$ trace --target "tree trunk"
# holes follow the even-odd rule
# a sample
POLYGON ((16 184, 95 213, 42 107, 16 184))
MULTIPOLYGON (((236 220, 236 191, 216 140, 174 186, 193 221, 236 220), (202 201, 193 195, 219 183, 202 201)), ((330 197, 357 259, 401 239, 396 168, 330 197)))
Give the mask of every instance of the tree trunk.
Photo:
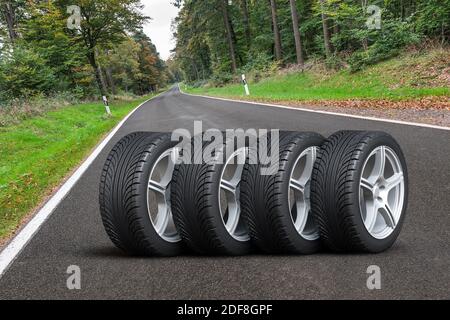
POLYGON ((222 11, 224 24, 226 32, 229 49, 231 62, 232 64, 232 72, 235 73, 237 72, 237 66, 235 50, 234 42, 233 41, 232 30, 229 18, 228 9, 228 0, 220 0, 221 4, 222 11))
POLYGON ((297 64, 302 65, 304 64, 304 60, 303 53, 301 37, 299 29, 299 22, 298 11, 296 5, 296 0, 290 0, 291 12, 292 17, 293 29, 295 41, 296 52, 297 60, 297 64))
MULTIPOLYGON (((229 23, 231 31, 232 39, 234 47, 235 49, 237 46, 238 41, 237 39, 236 32, 235 34, 234 28, 229 16, 229 23)), ((238 49, 235 53, 236 57, 236 61, 237 59, 241 65, 243 64, 243 60, 241 55, 238 49)))
POLYGON ((339 24, 338 26, 336 19, 334 22, 333 29, 333 33, 334 35, 338 35, 340 32, 339 24))
POLYGON ((112 70, 111 67, 107 67, 105 70, 106 78, 108 85, 111 89, 112 94, 114 95, 118 94, 117 93, 114 81, 112 74, 112 70))
POLYGON ((102 96, 104 96, 107 94, 107 90, 103 84, 102 77, 99 67, 96 60, 95 52, 93 48, 91 48, 88 53, 88 58, 89 62, 93 69, 95 73, 95 76, 98 87, 102 96))
MULTIPOLYGON (((102 88, 103 88, 103 92, 108 93, 108 88, 105 79, 103 75, 103 71, 100 63, 97 62, 97 63, 98 72, 102 88)), ((96 57, 98 57, 98 52, 96 48, 94 52, 96 57)), ((97 61, 97 59, 95 60, 97 61)))
MULTIPOLYGON (((367 5, 367 0, 363 0, 361 1, 362 9, 363 13, 361 14, 366 15, 367 5)), ((364 51, 367 51, 368 49, 368 40, 366 37, 362 39, 362 44, 364 51)))
POLYGON ((242 6, 244 21, 244 25, 247 48, 250 49, 251 45, 251 31, 249 15, 248 6, 247 0, 242 0, 242 6))
POLYGON ((320 1, 322 8, 322 20, 324 39, 324 43, 326 56, 329 57, 331 56, 332 48, 331 42, 331 38, 328 23, 328 16, 324 13, 324 9, 323 7, 325 0, 320 0, 320 1))
MULTIPOLYGON (((106 80, 107 86, 111 89, 111 93, 114 95, 118 94, 117 93, 114 80, 112 73, 112 68, 109 66, 108 65, 105 69, 106 80)), ((108 50, 105 50, 105 54, 108 58, 109 61, 109 54, 108 50)), ((139 86, 141 87, 140 84, 139 86)))
POLYGON ((277 20, 277 11, 276 0, 270 0, 272 19, 274 35, 275 51, 275 56, 276 60, 281 61, 282 59, 282 53, 281 38, 277 20))
POLYGON ((192 65, 194 68, 194 70, 196 74, 196 79, 194 80, 199 80, 201 79, 200 75, 196 62, 193 58, 189 57, 187 58, 192 61, 192 65))
POLYGON ((15 10, 12 4, 8 1, 2 5, 2 10, 4 15, 9 36, 12 43, 16 42, 15 41, 18 37, 18 35, 16 31, 16 21, 15 10))

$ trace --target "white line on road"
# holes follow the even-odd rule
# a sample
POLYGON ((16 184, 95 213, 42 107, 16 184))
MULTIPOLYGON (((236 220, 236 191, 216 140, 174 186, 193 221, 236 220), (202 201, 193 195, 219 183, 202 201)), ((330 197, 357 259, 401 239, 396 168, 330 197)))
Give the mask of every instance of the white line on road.
POLYGON ((208 96, 203 95, 191 94, 183 92, 179 86, 180 92, 185 95, 196 97, 200 97, 210 99, 232 102, 236 102, 254 105, 261 106, 267 106, 285 109, 316 113, 337 116, 346 117, 360 119, 373 121, 393 123, 397 124, 413 126, 443 130, 450 131, 450 127, 441 126, 426 124, 396 120, 382 118, 362 116, 342 113, 318 110, 312 110, 310 109, 293 107, 275 104, 257 102, 242 100, 235 100, 231 99, 208 96))
POLYGON ((0 278, 2 277, 9 267, 37 232, 45 221, 46 221, 58 205, 65 197, 108 143, 122 126, 134 112, 147 102, 159 96, 158 95, 142 103, 128 114, 109 134, 96 148, 86 160, 82 164, 70 177, 62 186, 22 229, 4 249, 0 254, 0 278))

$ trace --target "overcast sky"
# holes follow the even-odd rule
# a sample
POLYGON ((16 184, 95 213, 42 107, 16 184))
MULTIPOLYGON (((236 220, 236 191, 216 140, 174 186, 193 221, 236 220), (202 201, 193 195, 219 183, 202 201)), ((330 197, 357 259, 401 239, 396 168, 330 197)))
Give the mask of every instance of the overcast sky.
POLYGON ((144 28, 145 33, 149 36, 159 52, 162 59, 165 60, 170 56, 170 50, 174 48, 175 44, 172 36, 171 27, 171 23, 178 13, 178 8, 172 5, 170 0, 142 0, 142 2, 145 6, 144 13, 152 18, 152 19, 144 28))

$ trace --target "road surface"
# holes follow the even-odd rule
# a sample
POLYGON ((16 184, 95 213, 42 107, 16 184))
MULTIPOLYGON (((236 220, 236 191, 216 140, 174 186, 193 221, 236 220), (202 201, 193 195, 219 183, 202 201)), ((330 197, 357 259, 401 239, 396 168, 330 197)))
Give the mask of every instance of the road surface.
POLYGON ((344 117, 188 96, 175 88, 143 105, 130 117, 65 198, 0 280, 0 299, 278 299, 349 299, 450 298, 450 131, 344 117), (193 120, 203 120, 204 128, 276 128, 292 130, 313 130, 327 136, 340 129, 384 130, 392 134, 403 147, 409 168, 410 180, 410 203, 403 231, 398 241, 390 251, 376 255, 346 255, 326 253, 309 256, 275 256, 257 255, 241 257, 208 257, 186 256, 171 258, 140 258, 128 257, 115 248, 106 236, 101 223, 98 205, 98 186, 101 168, 110 149, 123 136, 134 131, 170 131, 177 128, 193 129, 193 120), (66 284, 67 276, 66 271, 69 265, 77 265, 81 268, 82 290, 68 290, 66 284), (372 291, 367 288, 367 267, 374 264, 381 268, 382 289, 372 291))

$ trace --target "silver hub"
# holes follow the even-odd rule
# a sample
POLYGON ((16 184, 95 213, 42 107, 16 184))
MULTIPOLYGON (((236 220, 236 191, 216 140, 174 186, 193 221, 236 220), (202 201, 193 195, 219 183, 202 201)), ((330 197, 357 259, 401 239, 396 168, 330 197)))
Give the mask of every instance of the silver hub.
POLYGON ((289 192, 289 196, 288 198, 291 218, 296 230, 304 239, 312 241, 319 239, 319 232, 314 222, 311 214, 310 195, 310 182, 314 164, 317 157, 317 147, 310 147, 302 152, 296 161, 290 176, 289 192))
POLYGON ((181 241, 181 238, 178 234, 173 220, 170 203, 170 187, 175 164, 179 153, 178 149, 174 148, 168 150, 161 155, 155 163, 151 171, 148 183, 147 204, 148 213, 154 228, 160 237, 169 242, 175 243, 181 241))
POLYGON ((239 196, 240 192, 240 183, 247 153, 246 148, 241 148, 234 152, 227 160, 223 169, 220 181, 219 198, 219 206, 222 220, 228 233, 235 239, 242 242, 251 240, 244 222, 241 216, 241 212, 239 196))
POLYGON ((401 217, 404 202, 405 190, 405 186, 403 170, 399 159, 395 152, 390 148, 386 146, 380 146, 371 153, 364 164, 359 186, 359 199, 361 215, 365 226, 370 235, 377 239, 384 239, 391 235, 395 229, 401 217))

